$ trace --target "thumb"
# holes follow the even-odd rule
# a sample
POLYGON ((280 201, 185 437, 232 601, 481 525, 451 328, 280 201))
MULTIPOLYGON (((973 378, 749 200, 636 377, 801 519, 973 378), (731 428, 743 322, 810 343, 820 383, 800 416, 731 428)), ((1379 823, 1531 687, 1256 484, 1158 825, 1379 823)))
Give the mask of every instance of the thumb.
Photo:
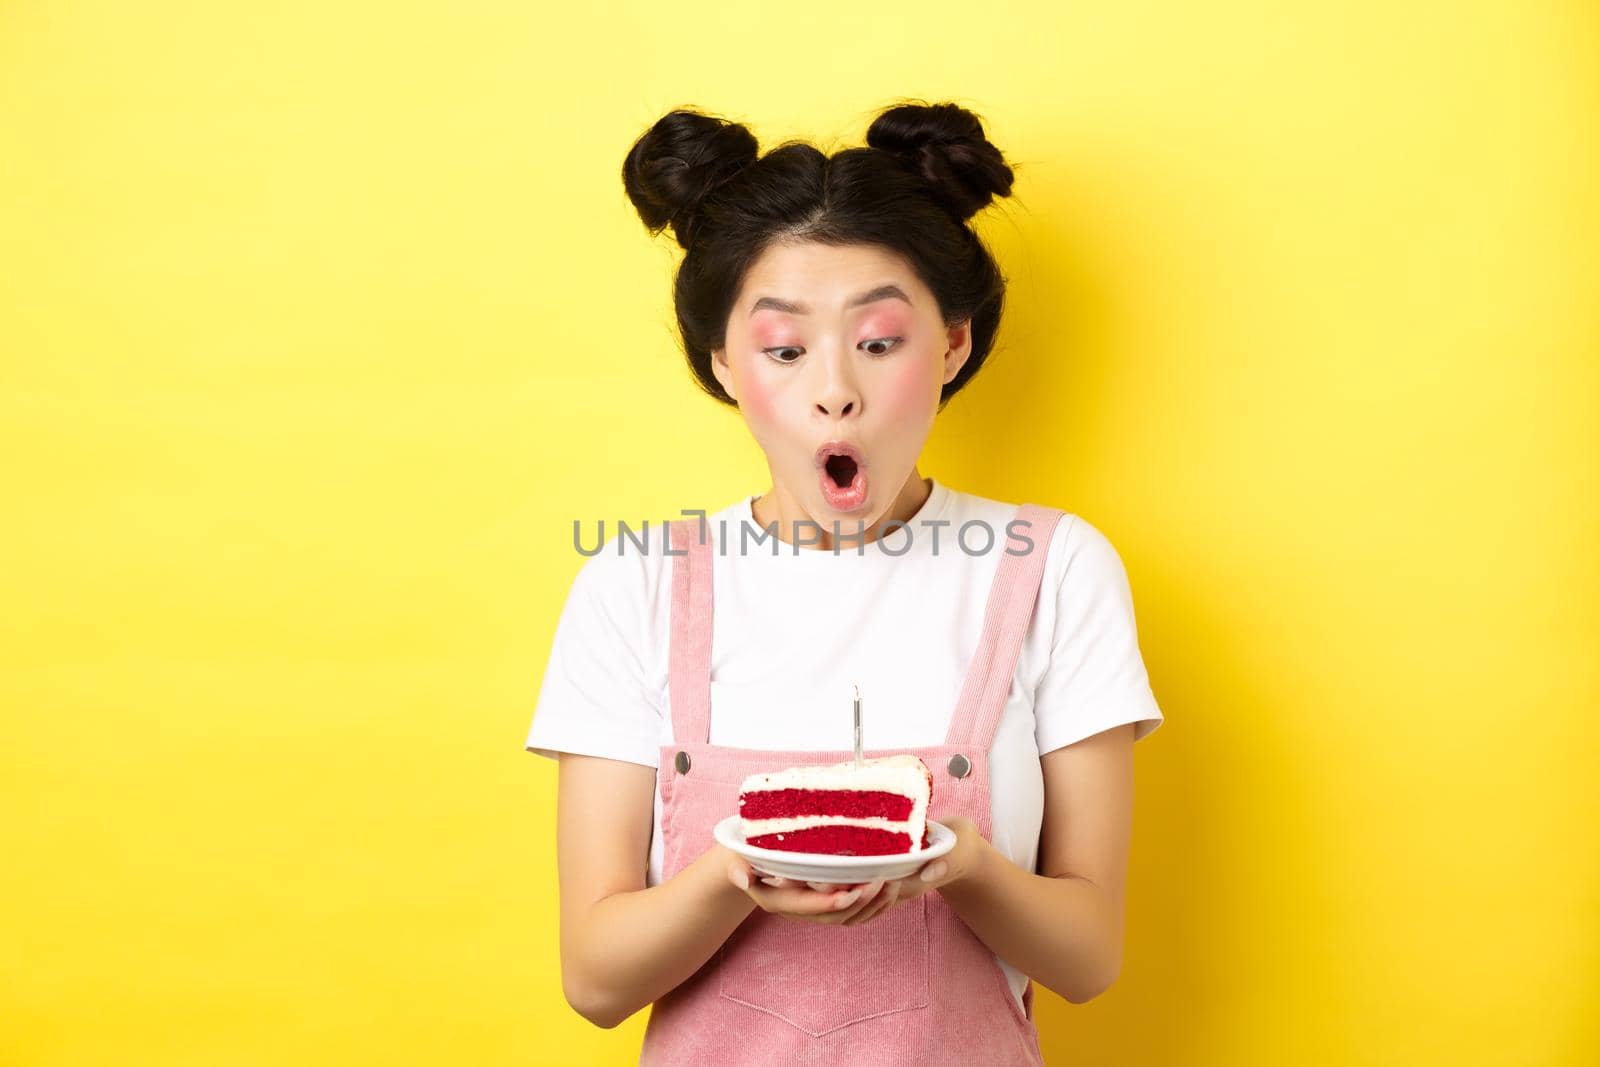
POLYGON ((733 885, 743 891, 748 891, 750 884, 750 870, 745 862, 736 860, 729 865, 727 872, 729 880, 733 885))

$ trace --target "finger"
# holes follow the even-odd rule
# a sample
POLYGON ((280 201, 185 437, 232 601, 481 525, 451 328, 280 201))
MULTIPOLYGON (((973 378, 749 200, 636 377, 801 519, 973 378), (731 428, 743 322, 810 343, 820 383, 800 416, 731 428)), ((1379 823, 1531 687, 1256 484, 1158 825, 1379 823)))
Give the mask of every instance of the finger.
POLYGON ((806 882, 784 878, 779 876, 765 876, 758 879, 762 884, 775 888, 806 886, 814 891, 828 893, 856 888, 858 884, 806 882))
POLYGON ((845 925, 859 925, 870 920, 895 904, 899 898, 898 884, 892 881, 883 884, 883 888, 867 906, 859 908, 846 920, 845 925))
POLYGON ((855 904, 861 895, 859 889, 841 893, 819 893, 806 888, 793 887, 773 888, 762 886, 758 883, 749 887, 747 891, 763 910, 799 916, 811 916, 830 915, 844 910, 855 904))
POLYGON ((752 871, 743 861, 735 860, 728 865, 727 872, 728 879, 734 886, 745 891, 749 891, 752 871))
POLYGON ((890 902, 880 894, 879 898, 864 906, 857 909, 842 923, 846 926, 858 926, 867 922, 891 906, 890 902))
POLYGON ((862 910, 874 904, 881 895, 887 883, 883 879, 862 885, 858 890, 861 894, 856 905, 850 910, 852 915, 857 914, 862 910))
POLYGON ((875 897, 870 908, 861 909, 856 918, 869 917, 868 912, 875 914, 893 905, 899 897, 899 885, 897 881, 891 880, 883 882, 882 887, 875 897))
POLYGON ((849 926, 857 926, 862 925, 872 920, 891 906, 890 902, 879 899, 847 919, 842 925, 849 926))
POLYGON ((826 914, 816 917, 813 921, 829 924, 842 925, 850 925, 852 919, 865 909, 874 906, 884 884, 881 882, 864 884, 852 892, 857 896, 853 903, 831 914, 826 914))
POLYGON ((902 879, 897 884, 897 899, 901 901, 910 900, 936 888, 936 883, 922 880, 919 874, 914 873, 902 879))

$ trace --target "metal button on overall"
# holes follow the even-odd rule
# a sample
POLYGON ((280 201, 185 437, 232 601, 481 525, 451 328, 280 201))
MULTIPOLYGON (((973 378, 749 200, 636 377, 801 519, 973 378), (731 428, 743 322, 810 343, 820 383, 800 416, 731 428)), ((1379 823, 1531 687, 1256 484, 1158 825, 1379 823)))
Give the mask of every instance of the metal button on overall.
POLYGON ((949 760, 948 769, 952 776, 959 779, 967 776, 971 770, 970 762, 964 755, 956 754, 949 760))
POLYGON ((680 750, 675 757, 674 764, 676 769, 679 774, 686 774, 690 771, 691 762, 688 753, 680 750))

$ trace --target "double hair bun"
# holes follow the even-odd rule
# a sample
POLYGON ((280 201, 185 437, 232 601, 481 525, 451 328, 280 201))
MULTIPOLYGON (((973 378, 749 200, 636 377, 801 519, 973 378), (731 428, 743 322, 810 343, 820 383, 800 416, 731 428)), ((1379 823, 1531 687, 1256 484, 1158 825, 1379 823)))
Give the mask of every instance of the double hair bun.
POLYGON ((957 218, 965 222, 998 196, 1009 196, 1014 176, 999 150, 988 141, 978 116, 955 104, 944 103, 935 105, 902 105, 885 110, 870 126, 866 136, 867 145, 894 156, 928 183, 936 197, 957 218))
MULTIPOLYGON (((626 191, 651 233, 671 225, 679 244, 688 249, 708 196, 759 158, 758 141, 744 125, 682 108, 664 115, 630 148, 621 171, 626 191)), ((931 196, 957 220, 964 222, 999 196, 1009 196, 1014 176, 999 150, 987 140, 978 116, 953 103, 897 105, 878 115, 865 135, 868 147, 885 153, 925 182, 931 196)))

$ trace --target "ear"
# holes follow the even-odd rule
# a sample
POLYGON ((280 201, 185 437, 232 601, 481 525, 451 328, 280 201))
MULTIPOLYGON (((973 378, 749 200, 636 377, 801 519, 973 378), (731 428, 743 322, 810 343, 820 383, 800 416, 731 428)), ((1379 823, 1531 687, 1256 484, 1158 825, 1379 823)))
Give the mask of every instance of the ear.
POLYGON ((972 346, 971 320, 969 319, 947 328, 947 341, 948 349, 944 357, 943 384, 948 384, 959 372, 971 354, 972 346))
POLYGON ((737 396, 734 386, 732 373, 726 359, 725 349, 710 349, 712 373, 725 392, 737 402, 737 396))

